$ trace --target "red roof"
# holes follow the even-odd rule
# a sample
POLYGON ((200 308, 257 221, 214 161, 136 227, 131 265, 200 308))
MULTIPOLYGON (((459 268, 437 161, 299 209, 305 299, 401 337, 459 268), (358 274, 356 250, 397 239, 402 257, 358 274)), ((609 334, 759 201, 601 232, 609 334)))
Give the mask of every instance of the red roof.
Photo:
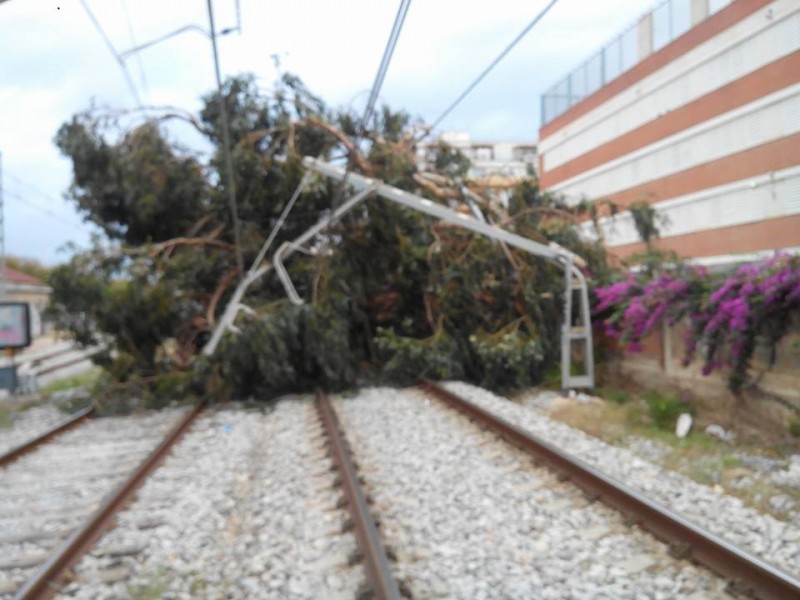
POLYGON ((29 285, 37 285, 41 286, 45 284, 37 278, 7 266, 5 267, 5 280, 13 283, 29 285))

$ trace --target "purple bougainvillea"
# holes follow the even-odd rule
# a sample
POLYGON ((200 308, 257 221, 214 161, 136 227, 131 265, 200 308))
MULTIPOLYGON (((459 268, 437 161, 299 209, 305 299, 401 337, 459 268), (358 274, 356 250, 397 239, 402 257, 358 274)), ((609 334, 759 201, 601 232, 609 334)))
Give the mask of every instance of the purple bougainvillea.
POLYGON ((647 280, 630 274, 622 281, 594 289, 596 300, 593 310, 595 320, 608 336, 619 340, 624 349, 632 352, 640 350, 642 340, 665 321, 670 325, 685 318, 689 326, 685 342, 685 365, 693 361, 699 348, 703 349, 703 374, 707 375, 723 367, 731 368, 729 382, 732 389, 738 390, 746 380, 749 366, 757 341, 774 347, 787 332, 791 323, 800 313, 800 258, 777 253, 773 258, 759 263, 744 264, 727 273, 711 274, 704 269, 685 268, 647 280))

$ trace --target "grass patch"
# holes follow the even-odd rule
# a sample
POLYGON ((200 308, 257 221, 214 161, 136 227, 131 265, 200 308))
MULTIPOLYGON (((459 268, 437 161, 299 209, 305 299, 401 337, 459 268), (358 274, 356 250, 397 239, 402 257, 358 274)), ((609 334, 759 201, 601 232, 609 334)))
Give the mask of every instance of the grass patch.
POLYGON ((625 390, 613 388, 598 388, 597 393, 598 396, 606 400, 619 405, 630 403, 632 397, 631 393, 625 390))
POLYGON ((85 387, 90 387, 96 384, 103 370, 99 367, 93 367, 90 369, 77 375, 56 380, 41 388, 41 393, 45 395, 68 390, 85 387))
POLYGON ((549 416, 590 434, 610 444, 626 446, 636 437, 650 440, 660 445, 664 453, 648 459, 669 470, 677 472, 699 483, 710 486, 721 486, 725 492, 736 497, 760 512, 771 514, 780 519, 789 519, 791 515, 776 511, 769 503, 769 499, 779 494, 790 495, 800 506, 800 491, 781 487, 773 483, 766 474, 761 474, 747 467, 742 457, 746 455, 770 456, 776 458, 783 454, 762 445, 739 441, 734 444, 724 442, 699 430, 692 430, 683 440, 674 434, 675 419, 682 412, 693 412, 691 406, 679 400, 677 396, 650 392, 638 396, 623 392, 614 397, 605 389, 600 389, 600 395, 608 400, 605 404, 571 402, 554 406, 549 416))
POLYGON ((12 404, 0 403, 0 429, 8 429, 13 425, 14 419, 14 415, 41 404, 41 400, 37 398, 30 398, 12 404))

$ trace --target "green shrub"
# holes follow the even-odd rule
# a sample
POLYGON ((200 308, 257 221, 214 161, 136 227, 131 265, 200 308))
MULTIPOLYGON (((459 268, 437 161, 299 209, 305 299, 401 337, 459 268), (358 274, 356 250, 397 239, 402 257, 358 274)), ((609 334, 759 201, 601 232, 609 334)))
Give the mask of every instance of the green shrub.
POLYGON ((531 326, 528 319, 522 318, 500 331, 491 335, 474 334, 469 337, 470 346, 476 357, 479 375, 479 384, 484 387, 500 391, 529 387, 541 381, 544 375, 543 371, 544 353, 537 337, 529 332, 531 326))
POLYGON ((795 418, 790 421, 789 426, 789 434, 796 438, 800 438, 800 419, 795 418))
POLYGON ((420 339, 398 336, 390 329, 378 328, 376 343, 381 358, 384 362, 382 372, 389 381, 402 385, 414 384, 424 377, 440 380, 463 378, 465 373, 463 363, 464 356, 457 341, 446 333, 441 324, 435 334, 428 339, 420 339))
POLYGON ((647 405, 650 417, 657 428, 668 430, 673 429, 678 416, 684 412, 691 412, 689 406, 684 403, 680 402, 676 396, 665 394, 655 391, 651 391, 644 394, 643 398, 647 405))

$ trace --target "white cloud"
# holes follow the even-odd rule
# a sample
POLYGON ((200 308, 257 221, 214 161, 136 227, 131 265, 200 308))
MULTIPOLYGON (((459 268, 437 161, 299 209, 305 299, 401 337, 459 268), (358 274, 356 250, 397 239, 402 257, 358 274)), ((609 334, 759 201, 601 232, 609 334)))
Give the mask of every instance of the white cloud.
MULTIPOLYGON (((6 170, 40 186, 55 200, 52 210, 80 222, 70 205, 59 199, 70 182, 70 166, 51 144, 58 127, 95 98, 102 104, 130 107, 134 104, 121 71, 77 0, 13 0, 0 4, 0 147, 6 170)), ((223 73, 254 72, 268 87, 276 75, 271 55, 280 53, 283 69, 299 74, 310 88, 334 106, 353 102, 361 108, 372 81, 397 9, 397 0, 296 0, 281 2, 241 0, 243 35, 233 34, 218 39, 223 73)), ((544 0, 496 0, 492 2, 465 2, 461 0, 416 0, 411 6, 381 97, 392 106, 429 119, 434 119, 543 6, 544 0)), ((536 138, 539 94, 650 6, 652 0, 562 0, 442 126, 469 131, 475 138, 536 138)), ((126 61, 143 100, 198 110, 201 96, 215 86, 209 40, 192 30, 139 53, 150 92, 145 94, 136 57, 126 61)), ((44 215, 18 207, 8 200, 8 251, 56 261, 55 248, 80 233, 44 215)), ((139 45, 189 24, 209 27, 204 0, 164 2, 126 0, 139 45)), ((133 45, 119 0, 87 0, 118 51, 133 45)), ((235 24, 235 0, 214 0, 218 30, 235 24)), ((183 142, 194 146, 198 139, 178 127, 170 129, 183 142)))

